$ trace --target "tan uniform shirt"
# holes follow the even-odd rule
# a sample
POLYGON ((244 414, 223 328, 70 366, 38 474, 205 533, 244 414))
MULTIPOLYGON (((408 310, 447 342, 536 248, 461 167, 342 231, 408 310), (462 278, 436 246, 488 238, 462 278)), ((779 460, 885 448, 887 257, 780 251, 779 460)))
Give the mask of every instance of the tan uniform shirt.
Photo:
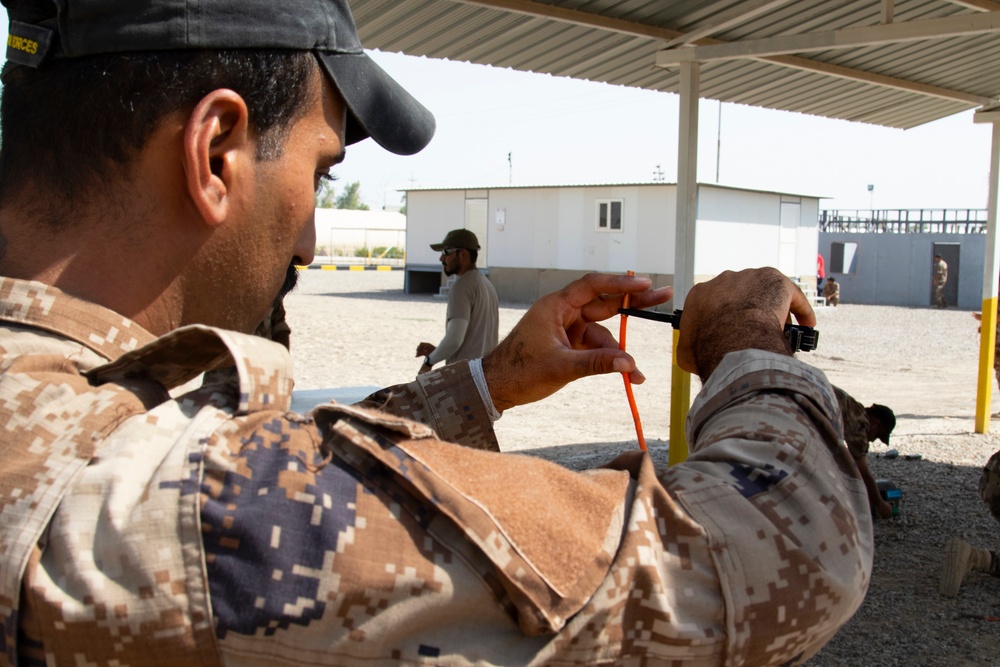
POLYGON ((839 300, 840 292, 840 283, 827 281, 823 286, 823 295, 827 300, 832 299, 839 300))
POLYGON ((447 358, 447 363, 484 357, 498 344, 498 297, 492 284, 477 268, 460 275, 449 291, 446 321, 455 318, 463 319, 469 322, 463 342, 455 353, 447 358))
POLYGON ((305 417, 287 412, 292 387, 287 350, 262 338, 190 326, 157 339, 120 315, 39 284, 0 278, 0 449, 0 615, 4 630, 0 665, 36 658, 52 665, 425 665, 798 664, 814 653, 857 610, 868 584, 872 560, 872 530, 864 488, 841 440, 832 390, 821 373, 789 357, 757 352, 731 353, 714 373, 691 409, 688 431, 695 450, 688 462, 658 473, 640 452, 622 456, 608 468, 580 475, 540 459, 473 449, 496 447, 492 427, 465 362, 450 366, 372 397, 383 409, 329 404, 305 417), (201 371, 236 360, 240 392, 205 386, 174 398, 167 393, 201 371))
POLYGON ((948 265, 942 258, 933 262, 933 284, 936 286, 943 286, 946 284, 948 275, 948 265))

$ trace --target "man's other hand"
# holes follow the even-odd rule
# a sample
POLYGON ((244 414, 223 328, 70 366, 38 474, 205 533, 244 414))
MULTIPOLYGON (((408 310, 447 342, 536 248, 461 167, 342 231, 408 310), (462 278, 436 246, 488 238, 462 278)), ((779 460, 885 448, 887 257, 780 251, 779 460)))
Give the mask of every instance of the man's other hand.
POLYGON ((815 327, 815 314, 808 300, 800 289, 778 270, 768 267, 737 272, 727 271, 709 281, 694 286, 685 299, 677 352, 677 363, 681 368, 706 380, 727 353, 744 349, 758 349, 790 355, 791 351, 782 329, 793 315, 798 324, 815 327))
POLYGON ((483 359, 483 369, 495 407, 500 411, 543 399, 574 380, 591 375, 617 372, 628 373, 635 384, 645 381, 630 355, 619 350, 618 343, 610 332, 596 322, 612 317, 623 304, 624 294, 630 293, 630 307, 642 309, 662 304, 672 299, 672 287, 652 289, 650 278, 594 273, 575 281, 559 291, 542 297, 536 301, 507 337, 483 359))

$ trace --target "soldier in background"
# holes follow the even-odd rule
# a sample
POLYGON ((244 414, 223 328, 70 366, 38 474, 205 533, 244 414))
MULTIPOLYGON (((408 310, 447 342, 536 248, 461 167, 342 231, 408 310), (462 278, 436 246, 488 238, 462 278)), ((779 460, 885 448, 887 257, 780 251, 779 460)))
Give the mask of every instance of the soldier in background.
MULTIPOLYGON (((939 582, 939 593, 949 597, 956 597, 966 577, 974 571, 1000 577, 1000 560, 996 551, 982 548, 978 548, 958 538, 954 538, 947 544, 939 582)), ((1000 450, 992 455, 984 467, 979 482, 979 495, 995 519, 1000 523, 1000 450)))
POLYGON ((932 284, 934 292, 934 303, 935 307, 943 309, 947 307, 947 303, 944 295, 944 291, 948 277, 948 265, 939 254, 934 254, 932 284))
POLYGON ((444 336, 437 345, 427 342, 418 343, 415 356, 424 358, 417 374, 429 372, 436 363, 443 361, 449 364, 462 360, 483 357, 497 345, 499 338, 499 315, 498 296, 491 282, 477 267, 477 262, 480 246, 477 236, 471 231, 463 228, 449 231, 442 242, 430 245, 433 250, 440 252, 440 260, 446 276, 458 276, 447 293, 446 329, 444 336))
POLYGON ((827 280, 824 284, 822 293, 826 300, 826 305, 835 307, 839 304, 840 294, 840 286, 833 276, 829 276, 827 280))
POLYGON ((876 482, 868 467, 867 461, 870 443, 877 438, 888 446, 890 435, 895 426, 896 420, 893 411, 885 405, 873 404, 867 408, 836 385, 834 389, 842 414, 845 440, 849 450, 858 467, 865 485, 869 502, 873 515, 884 519, 892 517, 892 507, 879 493, 876 482))

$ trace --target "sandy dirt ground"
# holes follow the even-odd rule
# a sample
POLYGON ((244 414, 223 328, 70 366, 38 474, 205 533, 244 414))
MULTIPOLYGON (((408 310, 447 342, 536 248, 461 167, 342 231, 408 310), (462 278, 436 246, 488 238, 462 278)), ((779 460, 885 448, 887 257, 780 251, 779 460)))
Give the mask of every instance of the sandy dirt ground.
MULTIPOLYGON (((839 665, 1000 665, 1000 624, 982 617, 1000 617, 1000 580, 973 574, 956 600, 937 594, 938 576, 944 545, 952 535, 991 549, 1000 548, 997 525, 975 494, 981 465, 1000 447, 1000 418, 993 421, 990 434, 974 434, 978 348, 977 325, 968 311, 852 305, 818 309, 819 348, 801 356, 863 403, 881 402, 893 408, 899 421, 890 441, 901 457, 893 459, 880 457, 889 448, 873 443, 870 465, 876 477, 890 479, 904 490, 901 516, 876 523, 876 562, 870 591, 856 617, 808 664, 819 667, 839 665)), ((414 350, 420 341, 439 342, 444 330, 445 301, 430 295, 404 295, 402 271, 329 272, 304 271, 299 289, 286 299, 298 389, 355 386, 384 386, 411 380, 420 364, 414 350)), ((598 465, 637 445, 620 375, 583 379, 542 402, 510 410, 496 425, 502 450, 543 456, 575 469, 598 465)), ((666 465, 669 431, 671 333, 668 325, 633 318, 629 324, 629 348, 648 380, 634 389, 651 453, 658 464, 666 465)), ((510 330, 526 309, 524 304, 501 304, 500 336, 510 330)), ((1000 411, 995 381, 991 414, 1000 411)), ((617 333, 617 318, 608 324, 617 333)))

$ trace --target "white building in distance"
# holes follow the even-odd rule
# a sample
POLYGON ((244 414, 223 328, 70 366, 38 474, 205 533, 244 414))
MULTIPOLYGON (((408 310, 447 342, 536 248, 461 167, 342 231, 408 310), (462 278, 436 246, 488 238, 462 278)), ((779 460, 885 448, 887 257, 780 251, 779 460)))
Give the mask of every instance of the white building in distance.
POLYGON ((373 211, 342 209, 317 208, 315 212, 316 234, 316 256, 339 257, 355 257, 358 249, 389 248, 405 249, 407 220, 405 215, 397 211, 373 211))
MULTIPOLYGON (((441 241, 450 229, 467 228, 476 233, 482 247, 477 265, 486 271, 502 300, 529 303, 590 271, 623 272, 630 270, 651 277, 657 286, 673 284, 676 222, 676 183, 639 183, 635 184, 433 189, 407 191, 407 243, 406 292, 410 293, 438 291, 443 276, 437 253, 428 246, 441 241)), ((698 184, 694 272, 696 281, 707 280, 725 270, 772 266, 809 286, 815 283, 817 261, 819 197, 698 184)))

